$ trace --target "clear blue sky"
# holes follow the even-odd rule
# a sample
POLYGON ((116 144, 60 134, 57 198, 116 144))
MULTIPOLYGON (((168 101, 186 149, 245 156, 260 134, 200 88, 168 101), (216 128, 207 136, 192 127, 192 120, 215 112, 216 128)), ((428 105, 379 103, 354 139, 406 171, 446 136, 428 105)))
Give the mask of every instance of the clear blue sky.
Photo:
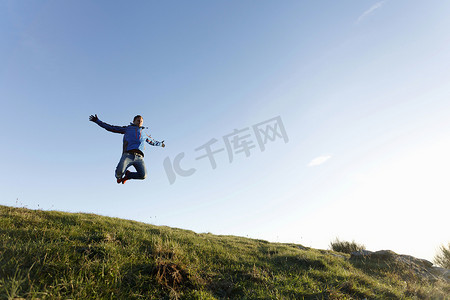
POLYGON ((0 203, 49 210, 92 213, 217 234, 230 234, 281 242, 293 242, 325 250, 334 237, 363 243, 371 250, 387 249, 431 260, 439 246, 450 241, 448 228, 450 151, 450 3, 445 1, 137 1, 130 2, 90 1, 2 1, 0 5, 0 110, 3 171, 0 177, 0 203), (88 121, 89 114, 97 114, 101 120, 116 125, 127 125, 136 114, 141 114, 153 138, 166 141, 166 149, 147 146, 145 159, 149 175, 146 180, 115 184, 114 171, 121 154, 122 136, 108 132, 88 121), (253 144, 248 156, 234 148, 231 163, 226 149, 214 156, 217 168, 213 169, 208 159, 195 159, 206 153, 196 149, 215 139, 212 150, 226 148, 224 138, 236 129, 243 130, 237 137, 253 144), (252 126, 279 116, 289 141, 279 137, 266 143, 264 152, 259 147, 252 126), (177 176, 174 183, 170 183, 163 162, 174 158, 184 152, 181 168, 197 170, 190 177, 177 176))

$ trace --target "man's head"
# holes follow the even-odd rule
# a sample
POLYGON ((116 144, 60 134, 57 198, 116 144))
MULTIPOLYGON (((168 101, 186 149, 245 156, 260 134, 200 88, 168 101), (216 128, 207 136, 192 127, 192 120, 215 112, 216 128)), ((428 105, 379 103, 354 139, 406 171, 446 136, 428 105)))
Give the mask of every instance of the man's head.
POLYGON ((143 117, 139 115, 136 115, 133 120, 133 124, 135 124, 137 126, 141 127, 143 123, 143 117))

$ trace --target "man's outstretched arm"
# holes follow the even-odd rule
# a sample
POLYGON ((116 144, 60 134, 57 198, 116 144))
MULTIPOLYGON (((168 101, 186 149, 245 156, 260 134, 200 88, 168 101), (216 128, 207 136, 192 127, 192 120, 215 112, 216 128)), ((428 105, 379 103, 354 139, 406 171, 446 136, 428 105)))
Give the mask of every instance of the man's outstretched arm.
POLYGON ((126 129, 126 126, 116 126, 105 123, 99 120, 96 114, 95 115, 91 115, 89 118, 89 120, 97 124, 101 127, 111 132, 124 134, 126 129))
POLYGON ((158 146, 165 147, 164 140, 160 142, 153 139, 154 138, 148 137, 146 140, 146 142, 153 146, 158 146))

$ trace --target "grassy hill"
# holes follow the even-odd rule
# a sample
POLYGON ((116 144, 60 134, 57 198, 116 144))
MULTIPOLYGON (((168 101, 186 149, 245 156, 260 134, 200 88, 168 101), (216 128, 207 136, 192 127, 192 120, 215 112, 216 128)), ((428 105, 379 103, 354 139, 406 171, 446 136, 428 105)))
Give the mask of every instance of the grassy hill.
POLYGON ((0 206, 0 299, 17 298, 38 299, 264 299, 445 299, 450 293, 450 285, 442 281, 429 281, 398 265, 377 265, 364 262, 351 262, 347 254, 305 248, 300 245, 271 243, 265 241, 231 236, 217 236, 210 234, 198 234, 190 231, 89 214, 48 211, 34 211, 29 209, 0 206))

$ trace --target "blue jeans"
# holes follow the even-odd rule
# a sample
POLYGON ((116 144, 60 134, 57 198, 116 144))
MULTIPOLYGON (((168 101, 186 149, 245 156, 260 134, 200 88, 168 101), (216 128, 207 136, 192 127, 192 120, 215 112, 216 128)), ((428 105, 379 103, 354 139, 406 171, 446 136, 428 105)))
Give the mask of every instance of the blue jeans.
POLYGON ((139 155, 135 154, 127 153, 123 153, 121 158, 116 168, 115 174, 116 178, 121 178, 129 167, 133 165, 137 172, 130 172, 128 176, 129 179, 145 179, 147 175, 146 167, 145 166, 143 157, 139 155))

